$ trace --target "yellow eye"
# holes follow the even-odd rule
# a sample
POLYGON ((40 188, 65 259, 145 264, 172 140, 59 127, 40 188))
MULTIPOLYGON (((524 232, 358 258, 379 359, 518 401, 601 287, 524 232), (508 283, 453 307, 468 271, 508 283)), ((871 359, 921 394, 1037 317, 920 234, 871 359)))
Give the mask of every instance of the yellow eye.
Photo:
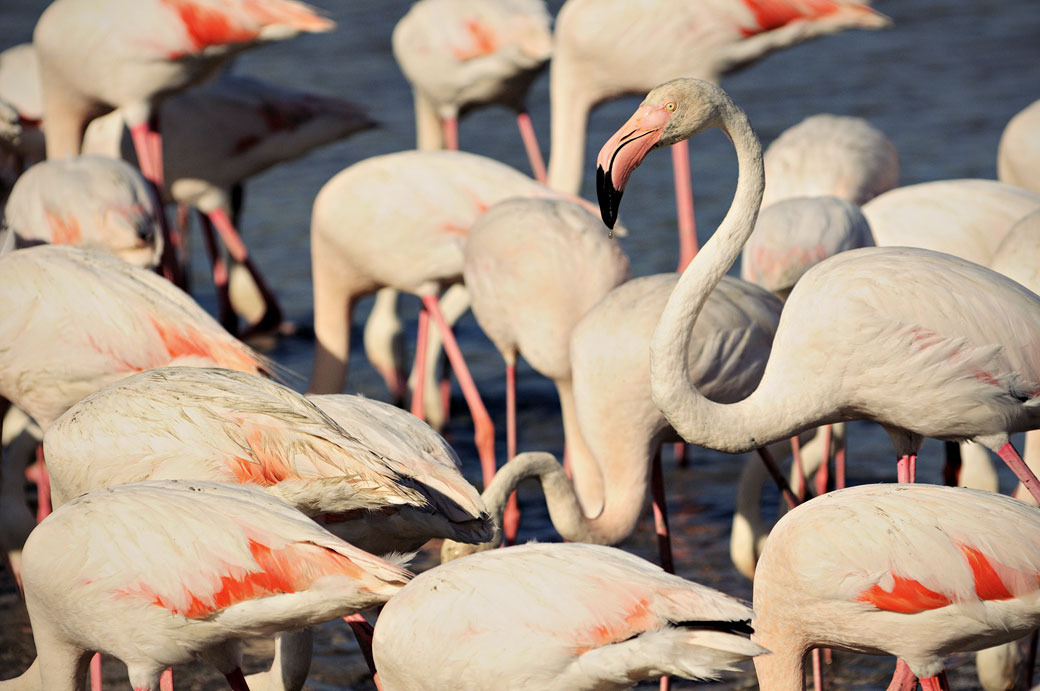
POLYGON ((676 108, 676 103, 671 101, 665 104, 665 108, 669 111, 674 111, 676 108))

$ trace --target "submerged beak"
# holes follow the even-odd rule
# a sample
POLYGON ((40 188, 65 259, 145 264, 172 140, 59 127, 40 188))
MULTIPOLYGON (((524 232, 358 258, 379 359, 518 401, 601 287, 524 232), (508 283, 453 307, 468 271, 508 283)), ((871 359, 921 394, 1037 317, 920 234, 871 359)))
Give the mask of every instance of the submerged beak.
POLYGON ((663 128, 672 113, 661 106, 642 106, 602 147, 597 158, 597 193, 603 222, 610 228, 614 227, 623 190, 633 170, 639 165, 650 150, 661 140, 663 128))

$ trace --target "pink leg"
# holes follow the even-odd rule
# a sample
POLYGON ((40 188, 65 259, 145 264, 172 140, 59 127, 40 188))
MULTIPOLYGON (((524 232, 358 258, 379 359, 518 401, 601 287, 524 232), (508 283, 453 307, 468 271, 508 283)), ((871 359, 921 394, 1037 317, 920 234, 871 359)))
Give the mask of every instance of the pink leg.
POLYGON ((794 490, 800 502, 805 499, 808 482, 804 470, 804 466, 801 455, 800 448, 800 442, 799 437, 795 436, 790 438, 793 463, 795 471, 795 479, 796 485, 794 490))
POLYGON ((153 131, 146 122, 129 127, 143 177, 151 183, 154 197, 156 216, 163 234, 164 246, 160 265, 164 276, 180 288, 186 288, 181 262, 182 238, 170 228, 161 200, 164 181, 162 168, 161 141, 157 132, 153 131))
POLYGON ((234 670, 226 674, 225 677, 229 685, 233 691, 250 691, 241 668, 237 668, 234 670))
POLYGON ((829 466, 831 450, 832 436, 832 426, 828 424, 824 426, 822 433, 824 435, 823 446, 823 462, 816 473, 815 480, 815 489, 817 496, 826 493, 829 481, 829 466))
POLYGON ((513 458, 516 454, 517 443, 516 436, 516 375, 515 364, 507 364, 506 369, 506 401, 507 423, 507 462, 513 458))
POLYGON ((162 674, 160 678, 160 691, 174 691, 173 676, 173 672, 172 668, 167 668, 162 674))
POLYGON ((950 686, 944 671, 935 677, 924 678, 920 680, 921 686, 923 691, 950 691, 950 686))
POLYGON ((886 691, 914 691, 917 685, 917 679, 906 663, 902 659, 898 659, 897 666, 894 675, 886 691))
POLYGON ((696 235, 692 187, 690 168, 689 146, 687 141, 683 141, 671 146, 673 164, 680 245, 680 259, 677 271, 683 271, 696 254, 698 245, 696 235))
POLYGON ((910 454, 900 458, 897 463, 897 482, 906 483, 914 483, 916 474, 916 454, 910 454))
POLYGON ((445 364, 441 379, 439 383, 443 416, 444 421, 450 420, 451 396, 450 365, 445 364))
POLYGON ((1009 440, 999 449, 998 454, 1005 462, 1019 480, 1036 500, 1040 503, 1040 482, 1025 463, 1013 446, 1009 440))
POLYGON ((821 661, 821 650, 818 648, 814 648, 811 653, 814 691, 822 691, 823 685, 821 661))
POLYGON ((517 113, 517 122, 521 137, 533 171, 533 175, 538 182, 546 183, 547 177, 545 164, 529 114, 525 110, 517 113))
POLYGON ((845 437, 841 442, 835 452, 835 489, 843 489, 846 485, 846 451, 848 430, 846 429, 845 437))
POLYGON ((207 215, 214 226, 231 255, 248 270, 257 288, 264 300, 266 311, 258 323, 252 328, 257 331, 274 330, 282 323, 282 312, 277 299, 265 281, 249 255, 248 250, 224 209, 217 209, 207 215))
POLYGON ((424 309, 419 311, 415 360, 413 368, 416 374, 416 385, 412 396, 411 413, 420 419, 424 419, 424 404, 423 397, 424 389, 427 345, 428 341, 429 313, 424 309))
POLYGON ((221 324, 231 335, 238 335, 238 321, 230 300, 228 283, 229 279, 227 264, 217 245, 212 223, 206 216, 200 215, 200 225, 205 249, 213 270, 213 281, 218 303, 218 310, 221 324))
POLYGON ((689 461, 686 454, 687 447, 684 442, 677 442, 673 444, 673 455, 677 467, 684 468, 688 466, 689 461))
POLYGON ((786 478, 766 447, 760 447, 757 451, 767 470, 776 483, 788 504, 789 508, 793 508, 800 504, 799 500, 792 490, 786 478))
POLYGON ((450 150, 458 150, 458 120, 455 118, 448 118, 443 121, 442 126, 444 144, 444 148, 450 150))
POLYGON ((100 653, 96 653, 91 657, 90 668, 90 681, 92 691, 102 691, 102 666, 100 653))
POLYGON ((37 446, 36 450, 38 471, 37 486, 37 522, 41 521, 52 512, 51 500, 51 491, 49 477, 46 467, 42 444, 37 446))
POLYGON ((671 546, 667 514, 665 489, 663 483, 663 475, 660 451, 655 454, 652 464, 651 486, 654 517, 662 568, 669 573, 675 573, 673 557, 671 546))
POLYGON ((374 675, 376 670, 372 653, 372 642, 373 628, 361 614, 357 613, 343 617, 343 619, 350 625, 371 673, 374 675))

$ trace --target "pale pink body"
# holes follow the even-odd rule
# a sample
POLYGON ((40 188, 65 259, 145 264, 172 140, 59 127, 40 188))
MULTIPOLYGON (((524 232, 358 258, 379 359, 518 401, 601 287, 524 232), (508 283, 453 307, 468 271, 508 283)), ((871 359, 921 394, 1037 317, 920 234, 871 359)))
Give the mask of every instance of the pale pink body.
POLYGON ((751 611, 742 603, 719 592, 664 572, 655 565, 614 548, 575 543, 567 544, 530 544, 485 552, 451 562, 420 575, 385 606, 376 625, 373 650, 380 681, 385 691, 457 689, 463 691, 494 688, 511 691, 543 689, 600 690, 630 689, 639 681, 670 674, 691 678, 714 677, 743 658, 765 652, 739 633, 751 611), (698 627, 698 621, 714 621, 713 631, 698 627))
POLYGON ((265 635, 329 620, 380 604, 396 593, 411 576, 408 572, 336 538, 281 501, 255 490, 221 483, 191 482, 161 482, 127 485, 86 495, 57 510, 34 531, 26 546, 24 562, 26 597, 39 659, 10 689, 85 689, 86 666, 94 650, 126 662, 134 690, 158 691, 161 670, 202 657, 227 675, 239 667, 236 639, 265 635))
POLYGON ((997 163, 998 177, 1001 181, 1040 193, 1040 99, 1025 107, 1010 120, 1005 128, 998 146, 997 163))
POLYGON ((753 639, 773 652, 755 660, 762 691, 804 689, 803 657, 809 648, 816 646, 901 657, 922 680, 941 673, 945 657, 953 652, 975 650, 1023 637, 1040 623, 1040 511, 1008 497, 984 491, 926 485, 866 485, 824 494, 792 510, 777 523, 769 538, 755 574, 753 639))

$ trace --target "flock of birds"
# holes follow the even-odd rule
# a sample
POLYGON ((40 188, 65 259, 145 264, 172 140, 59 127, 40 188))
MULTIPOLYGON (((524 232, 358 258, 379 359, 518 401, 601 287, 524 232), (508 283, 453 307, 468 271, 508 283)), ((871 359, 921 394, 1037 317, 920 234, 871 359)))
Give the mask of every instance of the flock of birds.
MULTIPOLYGON (((234 690, 301 689, 310 668, 313 624, 347 618, 380 689, 625 689, 647 680, 715 678, 751 657, 762 689, 804 689, 809 651, 818 688, 820 648, 897 656, 893 688, 947 689, 943 660, 952 652, 992 649, 1007 657, 1040 625, 1040 446, 1030 433, 1040 424, 1040 193, 1040 100, 1010 121, 997 155, 1000 180, 949 180, 898 188, 899 156, 884 134, 860 118, 817 115, 784 133, 765 152, 742 109, 716 84, 724 75, 780 48, 848 28, 881 29, 889 19, 859 0, 567 0, 554 22, 541 0, 418 0, 392 34, 394 55, 414 89, 417 149, 361 160, 329 180, 314 200, 311 237, 316 352, 306 395, 282 383, 292 374, 238 337, 292 329, 235 225, 244 179, 375 124, 359 105, 225 73, 227 61, 244 49, 335 25, 297 0, 56 0, 39 16, 32 42, 0 53, 0 140, 7 234, 0 257, 0 406, 4 430, 0 538, 29 613, 38 660, 1 690, 101 688, 98 653, 122 660, 135 690, 171 689, 170 667, 202 660, 219 669, 234 690), (730 453, 759 452, 742 477, 733 542, 734 562, 755 581, 752 605, 673 574, 660 448, 670 440, 730 453), (678 272, 636 277, 613 235, 625 186, 651 149, 672 150, 680 241, 678 272), (704 247, 697 251, 686 140, 716 126, 732 141, 740 171, 730 210, 704 247), (517 453, 516 365, 520 356, 557 387, 566 442, 564 463, 545 452, 517 453), (451 326, 469 308, 506 363, 507 460, 498 465, 493 425, 451 326), (534 178, 490 158, 458 151, 458 118, 489 103, 514 108, 534 178), (843 424, 855 420, 878 422, 893 440, 900 482, 845 488, 843 424), (436 430, 447 417, 441 348, 471 410, 484 493, 463 478, 458 455, 436 430), (581 198, 586 118, 598 103, 633 93, 648 95, 596 156, 597 205, 581 198), (378 292, 363 343, 400 407, 344 393, 355 304, 378 292), (218 296, 215 320, 184 289, 187 209, 198 210, 218 296), (560 543, 511 546, 520 517, 511 496, 522 479, 538 478, 560 543), (525 105, 528 89, 549 64, 553 155, 544 163, 525 105), (635 530, 651 494, 664 569, 614 547, 635 530), (916 456, 926 437, 948 441, 950 486, 914 484, 916 456), (423 301, 410 381, 395 304, 401 292, 423 301), (768 532, 757 502, 767 470, 782 486, 791 510, 768 532), (277 636, 271 669, 246 678, 239 643, 256 636, 277 636), (1000 495, 984 447, 1001 456, 1021 482, 1015 497, 1000 495), (413 577, 409 555, 440 538, 444 563, 413 577), (25 476, 35 480, 37 516, 31 514, 25 476), (10 441, 36 428, 41 444, 10 441), (174 224, 164 210, 170 202, 185 210, 174 224), (776 463, 794 457, 790 483, 776 463), (1022 457, 1010 441, 1029 431, 1022 457), (741 279, 725 275, 741 256, 741 279)), ((1017 682, 999 670, 986 689, 1017 682)))

